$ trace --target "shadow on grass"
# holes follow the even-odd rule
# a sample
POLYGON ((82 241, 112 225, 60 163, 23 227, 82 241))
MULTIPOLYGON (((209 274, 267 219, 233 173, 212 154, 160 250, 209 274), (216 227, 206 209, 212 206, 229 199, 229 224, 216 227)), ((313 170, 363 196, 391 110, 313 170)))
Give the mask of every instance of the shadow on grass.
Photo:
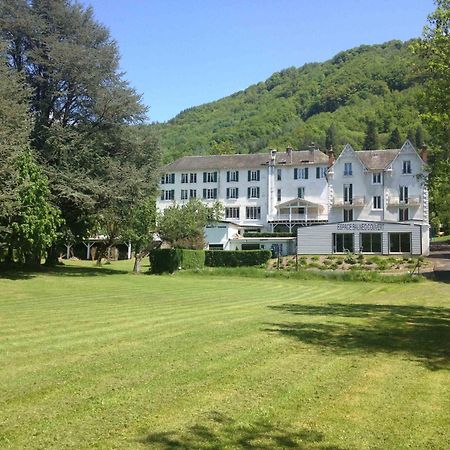
POLYGON ((37 268, 31 268, 15 265, 13 266, 10 265, 6 266, 0 266, 0 279, 19 280, 30 279, 40 274, 45 274, 53 276, 85 277, 88 276, 97 276, 120 275, 129 273, 128 271, 111 268, 103 266, 99 267, 91 266, 93 267, 84 267, 64 265, 59 265, 52 267, 41 266, 37 268))
POLYGON ((274 332, 289 336, 307 344, 312 344, 333 352, 343 352, 374 353, 378 352, 403 354, 410 359, 418 361, 431 370, 449 369, 450 351, 450 308, 412 306, 360 304, 330 304, 318 306, 312 306, 296 304, 285 304, 278 306, 271 306, 270 308, 298 316, 309 316, 324 317, 321 322, 302 322, 272 323, 267 331, 274 332), (364 319, 355 323, 354 318, 364 319), (337 318, 345 319, 337 322, 337 318))
POLYGON ((266 450, 277 448, 290 449, 304 449, 339 450, 338 447, 326 445, 324 441, 324 435, 318 432, 287 429, 262 420, 249 424, 241 424, 217 412, 213 412, 206 419, 204 424, 191 426, 184 432, 166 432, 150 434, 139 442, 155 449, 215 450, 224 448, 243 449, 255 449, 266 450))

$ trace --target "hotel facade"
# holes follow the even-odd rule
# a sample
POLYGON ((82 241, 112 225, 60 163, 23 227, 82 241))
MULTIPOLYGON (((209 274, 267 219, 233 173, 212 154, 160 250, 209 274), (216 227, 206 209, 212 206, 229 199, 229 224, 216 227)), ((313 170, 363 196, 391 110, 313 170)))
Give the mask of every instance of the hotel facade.
POLYGON ((244 248, 275 248, 282 253, 292 253, 293 246, 257 238, 251 243, 243 236, 245 230, 262 231, 284 231, 297 233, 296 251, 303 254, 321 254, 349 252, 388 254, 427 254, 429 245, 428 204, 426 161, 426 148, 419 154, 408 140, 401 148, 392 150, 355 151, 348 144, 336 160, 332 151, 326 154, 317 149, 298 151, 288 148, 282 152, 272 151, 268 154, 202 156, 185 156, 166 166, 160 182, 160 195, 156 205, 160 212, 174 203, 182 204, 192 198, 199 198, 208 205, 220 200, 224 207, 224 219, 219 226, 225 237, 219 240, 217 230, 206 229, 206 240, 211 248, 235 249, 244 248), (230 227, 238 230, 231 238, 230 227))

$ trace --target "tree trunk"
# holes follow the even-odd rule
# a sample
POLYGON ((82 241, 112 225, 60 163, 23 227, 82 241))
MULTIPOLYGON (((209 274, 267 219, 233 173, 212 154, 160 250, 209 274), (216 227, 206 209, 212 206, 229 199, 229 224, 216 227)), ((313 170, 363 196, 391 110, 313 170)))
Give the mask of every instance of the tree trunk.
POLYGON ((57 247, 55 244, 48 248, 47 252, 47 256, 45 261, 45 265, 48 266, 55 266, 58 262, 58 258, 57 247))
POLYGON ((14 261, 14 255, 13 248, 12 246, 8 246, 8 250, 5 259, 5 263, 8 264, 12 264, 14 261))
POLYGON ((135 258, 133 270, 133 273, 138 274, 140 274, 141 270, 142 256, 140 252, 139 253, 135 253, 135 258))

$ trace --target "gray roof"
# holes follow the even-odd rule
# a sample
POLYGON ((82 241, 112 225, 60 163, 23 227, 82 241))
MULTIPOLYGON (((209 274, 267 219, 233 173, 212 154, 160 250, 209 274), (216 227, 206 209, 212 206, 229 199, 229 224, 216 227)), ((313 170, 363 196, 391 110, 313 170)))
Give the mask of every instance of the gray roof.
POLYGON ((372 170, 382 170, 386 168, 396 157, 401 150, 402 149, 386 149, 384 150, 374 150, 356 151, 355 153, 367 169, 372 170))
MULTIPOLYGON (((214 155, 200 156, 185 156, 165 166, 164 171, 199 170, 222 169, 236 169, 257 168, 261 166, 267 166, 271 159, 270 153, 259 153, 257 154, 214 155)), ((292 158, 285 152, 276 152, 275 165, 285 165, 294 166, 308 164, 328 164, 328 156, 320 150, 316 149, 312 151, 292 151, 292 158)))

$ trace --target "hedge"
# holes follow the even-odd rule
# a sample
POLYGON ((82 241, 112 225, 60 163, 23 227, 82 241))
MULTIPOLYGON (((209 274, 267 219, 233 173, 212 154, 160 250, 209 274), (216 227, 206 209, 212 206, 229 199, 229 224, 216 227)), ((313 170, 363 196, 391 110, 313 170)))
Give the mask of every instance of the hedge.
POLYGON ((151 272, 157 274, 167 272, 172 273, 181 268, 184 269, 200 269, 204 267, 205 263, 205 250, 174 249, 154 249, 149 256, 150 260, 151 272))
POLYGON ((266 263, 271 257, 271 251, 267 250, 250 250, 246 251, 205 251, 205 265, 211 267, 229 267, 252 266, 259 266, 266 263))

